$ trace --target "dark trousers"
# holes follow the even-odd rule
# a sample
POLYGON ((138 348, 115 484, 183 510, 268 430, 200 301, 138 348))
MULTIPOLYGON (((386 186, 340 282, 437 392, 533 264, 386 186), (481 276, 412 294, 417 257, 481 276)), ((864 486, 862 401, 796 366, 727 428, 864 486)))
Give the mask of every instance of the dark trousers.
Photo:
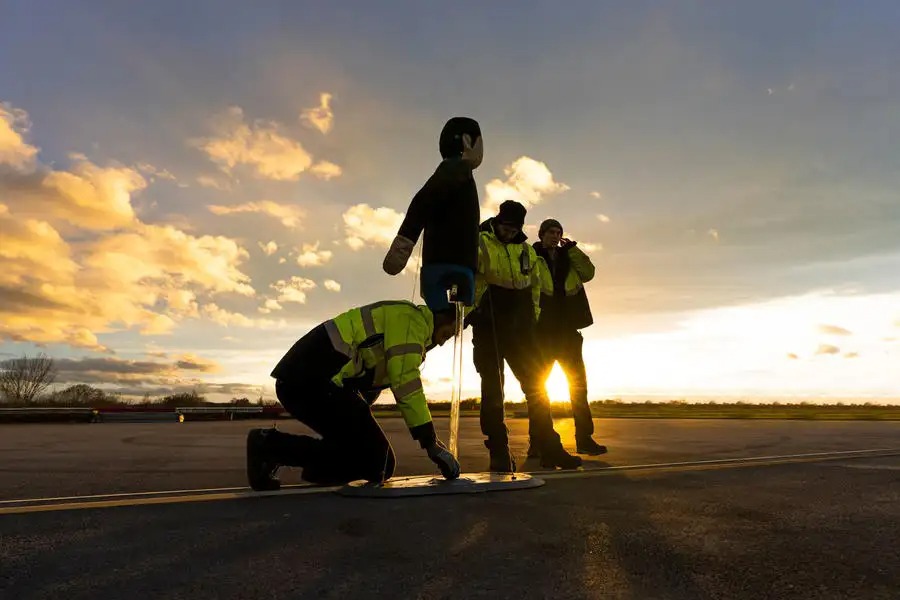
POLYGON ((576 433, 576 440, 581 440, 589 438, 594 434, 594 428, 593 419, 588 401, 586 371, 583 359, 583 336, 576 330, 567 331, 539 332, 545 364, 541 381, 543 386, 549 376, 555 362, 559 363, 568 381, 569 393, 576 433))
POLYGON ((335 386, 330 380, 349 359, 334 350, 324 329, 320 326, 310 332, 293 347, 289 373, 276 381, 276 395, 283 406, 293 417, 315 431, 321 438, 273 431, 270 450, 276 463, 284 465, 302 467, 304 480, 315 483, 337 484, 355 480, 384 481, 392 476, 396 462, 395 455, 387 438, 374 417, 366 400, 356 391, 335 386))
POLYGON ((504 420, 503 392, 504 378, 503 373, 505 360, 520 384, 527 401, 530 427, 538 444, 549 451, 561 446, 559 435, 554 430, 547 396, 543 384, 543 362, 536 341, 534 329, 529 327, 517 328, 497 328, 489 322, 473 326, 473 362, 481 378, 481 394, 480 419, 482 432, 488 439, 485 444, 490 448, 508 446, 508 432, 504 420))

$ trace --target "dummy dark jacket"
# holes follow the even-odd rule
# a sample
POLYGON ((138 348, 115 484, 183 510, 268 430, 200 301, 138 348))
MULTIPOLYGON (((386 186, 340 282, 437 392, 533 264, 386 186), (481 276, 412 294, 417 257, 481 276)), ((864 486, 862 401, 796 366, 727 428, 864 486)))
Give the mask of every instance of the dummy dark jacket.
POLYGON ((549 252, 540 241, 532 244, 538 256, 544 259, 550 271, 553 282, 553 296, 542 294, 541 299, 541 312, 539 328, 548 332, 577 330, 593 325, 593 317, 583 284, 574 295, 566 295, 565 281, 572 267, 568 252, 558 249, 555 254, 555 260, 551 260, 549 252))
POLYGON ((442 161, 433 174, 412 199, 407 213, 397 233, 415 242, 425 229, 422 255, 423 265, 446 263, 464 266, 475 272, 477 265, 478 243, 478 224, 480 212, 477 188, 470 165, 461 159, 453 158, 442 161))

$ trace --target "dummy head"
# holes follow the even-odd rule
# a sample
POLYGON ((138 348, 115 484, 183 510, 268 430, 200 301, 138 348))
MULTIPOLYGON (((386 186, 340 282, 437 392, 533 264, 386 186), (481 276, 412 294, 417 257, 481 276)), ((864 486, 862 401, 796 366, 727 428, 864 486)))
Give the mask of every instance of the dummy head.
POLYGON ((461 158, 469 163, 474 171, 480 165, 483 159, 483 140, 479 124, 473 119, 466 117, 454 117, 448 120, 440 134, 439 147, 442 158, 461 158))

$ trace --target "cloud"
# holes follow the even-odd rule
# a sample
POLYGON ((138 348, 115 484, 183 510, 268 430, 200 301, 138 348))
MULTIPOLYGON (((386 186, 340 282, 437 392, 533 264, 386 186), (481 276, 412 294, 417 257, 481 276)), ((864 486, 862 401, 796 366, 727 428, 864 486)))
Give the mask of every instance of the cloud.
POLYGON ((320 244, 317 242, 314 244, 304 244, 296 261, 299 266, 307 267, 314 266, 321 266, 330 261, 333 254, 330 250, 318 250, 320 244))
POLYGON ((300 143, 281 132, 281 127, 275 122, 259 120, 249 124, 245 122, 243 110, 239 107, 233 106, 212 121, 216 136, 195 141, 211 160, 219 165, 222 170, 230 174, 237 165, 246 165, 252 168, 258 177, 282 181, 296 181, 304 171, 308 170, 313 164, 313 157, 300 143))
POLYGON ((556 182, 546 164, 526 156, 522 156, 504 168, 505 181, 498 178, 488 182, 486 186, 486 199, 482 208, 482 216, 487 217, 495 214, 500 204, 505 200, 510 199, 519 201, 528 208, 541 202, 545 196, 561 193, 570 189, 568 185, 556 182))
POLYGON ((196 177, 196 182, 203 187, 215 189, 222 191, 230 191, 231 187, 229 183, 221 181, 213 177, 204 175, 196 177))
POLYGON ((284 226, 292 229, 300 227, 305 212, 299 207, 291 205, 281 204, 266 200, 256 202, 250 202, 234 206, 212 205, 208 205, 208 209, 213 213, 217 215, 226 215, 244 213, 261 213, 279 219, 284 226))
POLYGON ((271 256, 278 251, 278 244, 274 241, 270 241, 264 245, 262 242, 258 242, 258 245, 267 256, 271 256))
POLYGON ((275 311, 284 309, 279 302, 273 298, 265 299, 264 305, 257 310, 264 314, 268 314, 275 311))
POLYGON ((832 345, 826 344, 820 344, 815 354, 818 355, 834 355, 840 353, 840 348, 832 345))
POLYGON ((0 165, 6 165, 20 171, 30 171, 34 166, 38 152, 38 148, 25 142, 24 137, 29 133, 31 125, 26 111, 14 107, 6 103, 0 103, 0 165))
POLYGON ((145 162, 140 162, 135 165, 137 170, 151 177, 151 183, 154 177, 167 180, 176 181, 178 180, 171 172, 166 169, 160 169, 149 163, 145 162))
POLYGON ((323 282, 323 287, 327 290, 333 292, 341 292, 341 284, 334 280, 328 279, 323 282))
POLYGON ((342 175, 342 168, 334 163, 327 161, 319 161, 310 168, 311 173, 317 177, 326 181, 342 175))
POLYGON ((329 133, 333 126, 334 116, 331 106, 331 102, 333 95, 329 93, 320 93, 320 106, 304 109, 301 113, 300 118, 301 122, 315 128, 323 134, 329 133))
POLYGON ((367 246, 389 247, 397 232, 405 215, 387 207, 382 207, 374 209, 367 204, 358 204, 351 207, 342 214, 346 238, 346 243, 352 250, 359 250, 367 246))
MULTIPOLYGON (((148 185, 137 170, 116 165, 100 167, 79 154, 69 154, 72 165, 68 170, 51 169, 35 160, 34 169, 28 173, 0 169, 0 232, 0 340, 28 341, 36 344, 59 343, 105 351, 98 339, 99 334, 132 329, 149 336, 170 333, 181 320, 211 315, 220 321, 241 320, 213 310, 200 311, 201 304, 216 307, 211 298, 225 294, 252 296, 256 293, 241 265, 250 255, 235 241, 224 236, 192 235, 172 226, 142 223, 133 210, 134 196, 148 185)), ((21 111, 16 117, 20 122, 28 117, 21 111)), ((141 164, 146 172, 152 167, 141 164)))
POLYGON ((133 195, 147 187, 147 181, 136 171, 127 167, 118 166, 100 167, 78 155, 73 155, 73 163, 69 170, 52 170, 39 166, 34 172, 26 174, 7 173, 0 175, 0 195, 19 216, 36 217, 49 222, 93 230, 110 230, 134 225, 137 221, 132 204, 133 195))
POLYGON ((119 383, 157 385, 176 385, 183 382, 187 376, 185 372, 211 373, 220 370, 219 365, 214 361, 190 354, 186 354, 171 362, 129 360, 111 357, 74 359, 68 358, 58 358, 53 360, 58 371, 56 381, 63 384, 114 384, 119 383))
POLYGON ((860 357, 859 353, 855 352, 848 352, 844 354, 844 358, 851 359, 860 357))
POLYGON ((793 353, 788 353, 787 356, 788 359, 794 360, 798 360, 799 358, 797 354, 793 353))
POLYGON ((278 292, 277 301, 281 303, 293 302, 294 303, 305 304, 307 298, 306 292, 314 288, 318 285, 312 280, 296 276, 292 276, 289 280, 280 280, 270 286, 273 289, 278 292))
POLYGON ((268 330, 285 328, 286 324, 284 320, 275 321, 268 319, 256 319, 250 318, 240 313, 233 312, 223 308, 214 303, 209 303, 202 306, 201 311, 202 315, 212 322, 225 327, 238 327, 264 329, 268 330))
POLYGON ((579 242, 578 245, 584 252, 595 252, 603 250, 603 245, 599 243, 579 242))
POLYGON ((175 365, 178 369, 208 373, 216 372, 220 370, 220 366, 215 361, 203 358, 196 355, 188 353, 177 358, 175 365))
POLYGON ((840 326, 824 324, 820 324, 818 327, 819 332, 824 334, 833 335, 847 336, 852 335, 852 332, 840 326))
POLYGON ((604 214, 598 214, 597 217, 598 220, 603 223, 609 223, 611 219, 606 215, 604 214))
POLYGON ((591 194, 589 195, 596 199, 600 199, 602 197, 599 191, 593 191, 589 193, 591 194))
POLYGON ((714 241, 718 242, 720 238, 719 233, 717 229, 708 229, 707 233, 714 241))

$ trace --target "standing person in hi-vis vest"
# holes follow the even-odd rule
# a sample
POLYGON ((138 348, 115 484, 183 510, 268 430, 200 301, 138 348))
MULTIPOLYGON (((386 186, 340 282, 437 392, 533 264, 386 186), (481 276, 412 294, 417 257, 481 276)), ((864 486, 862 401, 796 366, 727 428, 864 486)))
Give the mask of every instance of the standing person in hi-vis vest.
POLYGON ((473 362, 481 378, 481 426, 490 455, 490 470, 496 472, 515 471, 515 464, 510 449, 504 416, 503 375, 505 362, 518 380, 526 397, 530 424, 541 451, 542 466, 549 468, 575 468, 581 465, 581 458, 566 453, 554 428, 548 400, 543 385, 543 365, 535 334, 540 308, 541 283, 537 266, 537 256, 522 230, 527 210, 521 203, 508 200, 500 205, 498 214, 482 223, 480 228, 478 265, 475 280, 475 307, 465 319, 473 326, 473 362))

